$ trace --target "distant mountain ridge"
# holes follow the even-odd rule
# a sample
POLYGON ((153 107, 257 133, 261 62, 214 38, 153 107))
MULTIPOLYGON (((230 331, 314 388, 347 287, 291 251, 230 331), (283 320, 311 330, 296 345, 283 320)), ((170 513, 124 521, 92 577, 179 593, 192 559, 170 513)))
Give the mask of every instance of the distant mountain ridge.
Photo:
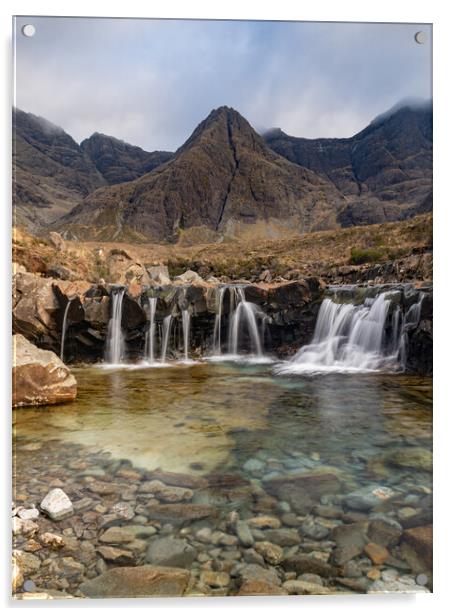
POLYGON ((68 237, 83 239, 172 242, 180 240, 199 243, 243 236, 275 237, 341 226, 362 225, 403 219, 432 209, 432 104, 400 104, 375 118, 366 128, 350 138, 307 139, 289 136, 278 128, 261 135, 234 109, 224 106, 214 110, 196 128, 184 144, 175 152, 148 152, 112 137, 95 133, 79 145, 60 128, 41 118, 14 109, 13 117, 13 162, 15 166, 13 194, 17 223, 42 233, 51 228, 58 230, 68 237))
POLYGON ((99 187, 133 179, 151 170, 171 157, 171 152, 148 152, 112 137, 95 133, 79 145, 61 128, 41 117, 14 108, 12 120, 13 136, 13 202, 16 222, 34 231, 44 228, 78 204, 85 197, 99 187))
POLYGON ((80 148, 93 162, 96 168, 110 185, 132 180, 151 171, 156 167, 173 157, 173 152, 160 151, 148 152, 137 146, 131 145, 113 137, 96 132, 81 142, 80 148))
POLYGON ((347 200, 348 204, 339 215, 338 220, 342 226, 377 223, 405 218, 427 210, 432 201, 432 103, 396 105, 387 112, 378 116, 363 130, 352 137, 336 139, 328 138, 308 139, 289 136, 279 129, 268 131, 264 136, 266 142, 272 149, 293 162, 311 169, 322 177, 331 181, 347 200))

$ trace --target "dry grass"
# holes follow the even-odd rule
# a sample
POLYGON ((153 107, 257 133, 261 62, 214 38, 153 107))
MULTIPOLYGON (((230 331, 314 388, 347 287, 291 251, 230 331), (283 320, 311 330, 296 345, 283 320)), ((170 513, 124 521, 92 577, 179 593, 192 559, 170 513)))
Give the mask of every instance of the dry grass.
POLYGON ((429 249, 432 244, 432 214, 424 214, 405 221, 311 233, 294 238, 267 240, 231 242, 216 244, 202 244, 195 246, 117 243, 111 242, 66 242, 66 253, 57 252, 46 240, 34 238, 22 232, 16 233, 15 246, 15 260, 33 271, 32 263, 41 259, 59 263, 79 273, 82 277, 94 280, 99 277, 104 262, 98 256, 98 250, 103 248, 103 254, 107 255, 111 249, 122 249, 135 260, 146 265, 163 263, 168 265, 171 275, 179 274, 189 268, 197 271, 203 276, 225 276, 235 279, 256 277, 265 269, 270 269, 274 276, 285 275, 290 272, 295 275, 325 275, 338 266, 367 261, 381 263, 429 249))

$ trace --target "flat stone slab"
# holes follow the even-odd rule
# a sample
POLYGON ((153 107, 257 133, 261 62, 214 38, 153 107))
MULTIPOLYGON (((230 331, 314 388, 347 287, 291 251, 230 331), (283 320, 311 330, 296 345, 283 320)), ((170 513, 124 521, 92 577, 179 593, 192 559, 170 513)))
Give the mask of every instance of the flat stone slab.
POLYGON ((110 569, 96 578, 84 582, 80 587, 81 592, 87 597, 94 598, 132 598, 158 596, 174 597, 183 595, 187 587, 190 575, 188 570, 178 568, 158 567, 151 565, 144 565, 135 567, 118 567, 110 569))

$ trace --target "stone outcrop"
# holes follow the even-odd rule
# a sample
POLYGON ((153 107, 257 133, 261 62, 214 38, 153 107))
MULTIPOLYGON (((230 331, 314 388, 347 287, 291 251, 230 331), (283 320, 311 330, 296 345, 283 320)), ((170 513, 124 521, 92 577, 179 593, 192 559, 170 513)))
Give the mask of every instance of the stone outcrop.
MULTIPOLYGON (((393 290, 393 296, 405 315, 422 297, 418 321, 409 323, 406 329, 407 350, 406 363, 408 370, 423 374, 432 373, 432 287, 424 284, 417 289, 413 284, 395 285, 327 287, 320 278, 309 277, 297 280, 273 283, 241 284, 245 299, 255 305, 265 316, 264 346, 266 351, 280 357, 291 357, 300 347, 311 342, 321 301, 329 294, 338 294, 341 301, 359 303, 383 290, 393 290)), ((116 285, 94 284, 83 281, 74 282, 40 277, 26 272, 19 272, 14 276, 13 332, 22 334, 38 346, 60 353, 63 318, 67 306, 67 326, 64 355, 65 360, 94 362, 104 359, 108 325, 111 315, 111 294, 116 285)), ((215 321, 219 308, 218 281, 206 282, 195 272, 187 272, 168 284, 158 284, 146 274, 147 284, 140 283, 135 276, 127 282, 128 263, 136 263, 120 250, 118 256, 125 264, 122 273, 126 290, 123 301, 122 328, 125 338, 127 357, 131 360, 142 358, 144 351, 146 334, 149 327, 149 298, 157 298, 155 322, 158 331, 167 315, 172 314, 174 336, 170 351, 176 357, 183 353, 182 326, 182 311, 188 310, 191 318, 190 354, 204 355, 212 352, 215 321)), ((227 348, 229 316, 236 302, 234 287, 226 286, 221 307, 221 337, 224 352, 227 348)), ((164 271, 157 268, 152 276, 164 276, 164 271)))
POLYGON ((21 406, 55 404, 74 400, 77 392, 76 380, 69 370, 53 352, 39 349, 20 334, 16 334, 13 339, 13 406, 17 407, 21 406))

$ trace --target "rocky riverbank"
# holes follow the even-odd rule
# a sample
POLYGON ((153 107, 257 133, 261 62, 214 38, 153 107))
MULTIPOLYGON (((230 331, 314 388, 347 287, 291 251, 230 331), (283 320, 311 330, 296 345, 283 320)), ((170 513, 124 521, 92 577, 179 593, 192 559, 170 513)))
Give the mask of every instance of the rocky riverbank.
POLYGON ((388 474, 381 484, 377 480, 360 487, 336 467, 325 467, 315 454, 308 458, 296 451, 286 461, 262 457, 248 459, 241 474, 185 474, 146 470, 92 449, 66 444, 63 450, 19 438, 16 449, 13 515, 13 589, 18 599, 74 597, 256 595, 409 592, 429 592, 432 583, 431 452, 418 446, 392 450, 379 462, 378 473, 383 477, 382 466, 398 470, 388 474))

